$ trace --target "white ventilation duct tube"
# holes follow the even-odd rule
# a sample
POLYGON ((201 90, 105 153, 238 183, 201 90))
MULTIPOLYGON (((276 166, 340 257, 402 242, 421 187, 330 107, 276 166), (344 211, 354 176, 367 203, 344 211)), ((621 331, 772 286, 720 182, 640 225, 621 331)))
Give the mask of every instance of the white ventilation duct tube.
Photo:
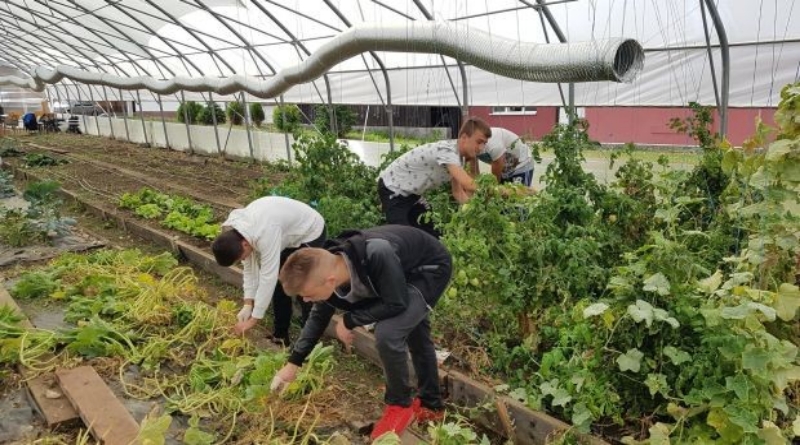
POLYGON ((441 54, 467 63, 489 72, 515 79, 538 82, 579 82, 600 81, 631 82, 643 68, 644 54, 642 47, 636 40, 623 38, 561 44, 524 43, 491 35, 487 32, 452 22, 419 21, 400 25, 358 25, 350 28, 326 43, 302 63, 282 70, 266 81, 238 75, 225 78, 209 77, 178 77, 168 80, 158 80, 151 77, 124 77, 87 71, 68 66, 59 66, 54 69, 40 66, 33 69, 29 79, 8 76, 0 77, 0 84, 11 84, 39 91, 44 90, 44 84, 54 84, 65 78, 85 84, 101 85, 126 90, 148 90, 160 94, 171 94, 181 90, 196 92, 212 92, 223 96, 244 90, 253 96, 266 99, 276 97, 295 85, 313 81, 341 62, 368 51, 381 51, 441 54))

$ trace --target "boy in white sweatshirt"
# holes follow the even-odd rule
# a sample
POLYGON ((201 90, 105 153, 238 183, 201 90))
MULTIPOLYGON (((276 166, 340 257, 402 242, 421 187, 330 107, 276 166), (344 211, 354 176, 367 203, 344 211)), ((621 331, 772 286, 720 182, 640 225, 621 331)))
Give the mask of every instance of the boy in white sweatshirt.
MULTIPOLYGON (((212 250, 218 265, 228 267, 242 260, 244 304, 237 317, 238 321, 234 327, 236 333, 242 334, 257 324, 273 300, 274 326, 273 340, 285 346, 289 345, 289 329, 292 312, 292 299, 286 295, 278 280, 279 268, 290 254, 302 247, 321 247, 325 241, 325 224, 322 215, 304 203, 285 197, 270 196, 257 199, 242 209, 234 209, 223 224, 223 232, 212 242, 212 250)), ((301 302, 303 325, 311 309, 311 304, 301 302)))

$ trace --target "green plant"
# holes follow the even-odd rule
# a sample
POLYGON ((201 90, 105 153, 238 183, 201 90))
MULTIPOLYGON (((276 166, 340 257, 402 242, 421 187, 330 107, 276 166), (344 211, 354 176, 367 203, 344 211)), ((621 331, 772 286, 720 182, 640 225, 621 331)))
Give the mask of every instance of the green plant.
POLYGON ((203 108, 203 105, 193 101, 189 101, 185 102, 181 102, 177 109, 176 114, 176 118, 178 122, 185 123, 193 124, 197 123, 199 119, 199 115, 203 108))
POLYGON ((260 127, 262 123, 265 119, 265 115, 264 111, 263 106, 260 102, 252 102, 249 106, 250 115, 253 122, 257 127, 260 127))
POLYGON ((488 445, 491 443, 489 439, 485 434, 479 436, 470 426, 466 419, 462 417, 456 417, 454 421, 448 421, 433 425, 429 425, 427 429, 431 440, 431 445, 488 445))
POLYGON ((145 187, 134 194, 126 193, 121 196, 119 202, 120 207, 130 209, 137 215, 147 219, 156 219, 166 215, 161 223, 164 227, 171 228, 190 235, 209 240, 213 239, 219 234, 220 228, 219 224, 215 223, 213 210, 209 206, 197 204, 187 198, 161 193, 149 188, 145 187))
POLYGON ((0 158, 5 157, 17 157, 25 153, 19 149, 19 144, 17 140, 9 138, 4 138, 2 141, 2 145, 0 145, 0 158))
POLYGON ((9 210, 4 212, 0 212, 0 243, 4 244, 11 247, 21 247, 35 244, 44 240, 43 234, 34 226, 23 211, 19 210, 9 210))
POLYGON ((69 234, 76 223, 74 219, 60 216, 59 207, 61 202, 55 194, 60 186, 56 181, 39 181, 28 184, 22 195, 29 204, 26 210, 14 210, 0 211, 0 241, 10 246, 19 247, 38 243, 48 239, 69 234))
POLYGON ((197 116, 198 122, 205 125, 213 125, 215 116, 216 114, 216 121, 217 125, 226 123, 226 116, 225 114, 218 104, 214 103, 213 106, 209 103, 200 110, 197 116))
POLYGON ((287 196, 308 203, 319 211, 325 219, 329 234, 336 235, 342 230, 350 228, 365 228, 376 224, 381 221, 376 190, 376 170, 365 165, 345 144, 338 141, 334 135, 318 135, 310 136, 300 135, 293 145, 296 154, 295 165, 281 184, 277 187, 256 184, 252 194, 254 198, 269 195, 287 196))
POLYGON ((331 112, 334 117, 333 124, 336 130, 335 135, 342 139, 347 133, 351 131, 352 127, 356 122, 356 115, 347 105, 317 105, 315 108, 315 116, 314 123, 318 130, 323 133, 333 133, 331 118, 331 112))
POLYGON ((66 159, 57 158, 45 153, 27 153, 23 158, 23 162, 25 167, 42 167, 55 166, 68 163, 66 159))
POLYGON ((302 116, 299 108, 293 104, 288 104, 286 105, 279 105, 273 109, 273 123, 279 130, 290 133, 294 133, 298 129, 300 124, 302 121, 302 116))
POLYGON ((16 195, 13 183, 13 177, 8 171, 4 170, 0 170, 0 198, 4 198, 16 195))
POLYGON ((234 125, 242 125, 244 121, 245 115, 244 116, 245 111, 243 103, 238 101, 229 102, 227 106, 226 113, 228 120, 234 125))

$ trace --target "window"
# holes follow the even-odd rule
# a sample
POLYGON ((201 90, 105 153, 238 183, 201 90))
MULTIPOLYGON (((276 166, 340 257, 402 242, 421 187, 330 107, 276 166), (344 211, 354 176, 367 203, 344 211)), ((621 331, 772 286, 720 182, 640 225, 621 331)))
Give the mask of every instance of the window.
POLYGON ((537 111, 536 107, 528 106, 493 106, 490 114, 495 115, 536 115, 537 111))

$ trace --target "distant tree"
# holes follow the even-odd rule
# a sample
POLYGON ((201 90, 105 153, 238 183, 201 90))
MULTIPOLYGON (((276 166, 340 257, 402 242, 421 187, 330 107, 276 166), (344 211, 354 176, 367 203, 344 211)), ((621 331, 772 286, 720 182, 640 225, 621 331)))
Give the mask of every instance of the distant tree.
POLYGON ((331 133, 329 109, 332 108, 335 117, 337 133, 335 134, 340 138, 345 136, 356 122, 356 114, 348 107, 344 105, 334 105, 330 107, 326 105, 317 105, 315 108, 315 124, 320 131, 324 133, 331 133))
POLYGON ((228 103, 227 110, 227 114, 228 118, 232 124, 237 125, 241 125, 244 121, 244 114, 245 110, 242 102, 236 101, 228 103))
POLYGON ((265 113, 262 104, 258 102, 254 102, 249 105, 251 118, 257 127, 260 127, 265 119, 265 113))
POLYGON ((198 114, 197 118, 198 122, 207 125, 214 125, 214 117, 212 113, 212 109, 216 114, 216 120, 217 124, 224 124, 226 121, 226 117, 224 112, 218 104, 214 103, 213 106, 209 105, 205 106, 198 114))
POLYGON ((197 102, 191 101, 181 102, 176 112, 178 122, 193 124, 197 122, 199 113, 203 110, 203 106, 197 102))

